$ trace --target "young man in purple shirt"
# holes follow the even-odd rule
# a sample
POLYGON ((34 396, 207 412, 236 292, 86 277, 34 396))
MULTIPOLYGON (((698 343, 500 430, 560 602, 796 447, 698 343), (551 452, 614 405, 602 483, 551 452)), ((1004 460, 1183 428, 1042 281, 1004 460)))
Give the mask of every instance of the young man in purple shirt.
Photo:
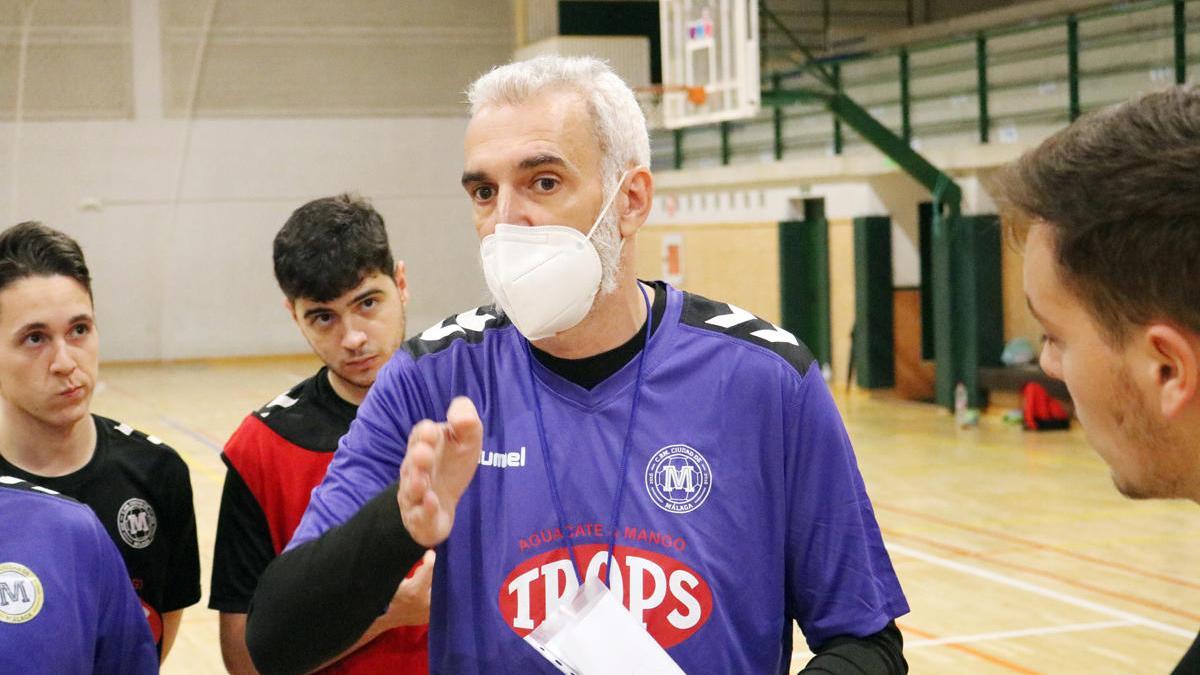
MULTIPOLYGON (((399 541, 405 536, 387 486, 432 437, 428 419, 440 419, 453 398, 464 395, 478 409, 484 431, 476 475, 458 505, 453 530, 438 552, 430 630, 430 670, 434 673, 557 673, 557 668, 523 640, 587 579, 602 580, 684 672, 785 673, 790 669, 792 620, 817 654, 808 672, 901 673, 907 669, 894 619, 909 610, 878 531, 847 434, 813 357, 791 334, 738 308, 634 277, 635 235, 647 218, 654 194, 645 121, 630 89, 599 60, 546 57, 498 68, 472 84, 462 183, 473 205, 485 277, 497 303, 451 317, 414 338, 385 366, 313 498, 286 555, 279 560, 267 592, 255 595, 271 619, 283 621, 276 596, 332 571, 350 554, 369 558, 372 538, 399 541)), ((266 662, 282 649, 265 638, 256 645, 266 662)), ((400 490, 401 508, 415 500, 420 481, 400 490)), ((381 552, 377 565, 393 566, 381 552)))

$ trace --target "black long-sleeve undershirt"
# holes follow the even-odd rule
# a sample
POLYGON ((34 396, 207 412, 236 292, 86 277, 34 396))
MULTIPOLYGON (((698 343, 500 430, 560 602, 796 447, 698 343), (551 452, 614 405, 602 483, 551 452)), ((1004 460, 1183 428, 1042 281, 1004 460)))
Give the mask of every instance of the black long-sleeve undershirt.
POLYGON ((1196 639, 1182 658, 1180 662, 1172 672, 1172 675, 1200 675, 1200 634, 1196 639))
POLYGON ((880 632, 861 638, 850 636, 841 636, 832 639, 820 647, 813 659, 800 671, 800 675, 903 675, 909 671, 902 653, 903 637, 895 623, 891 621, 880 632))
POLYGON ((397 501, 397 486, 395 482, 366 503, 349 521, 274 559, 261 576, 247 615, 246 644, 255 666, 262 675, 309 672, 351 647, 387 606, 406 574, 421 558, 426 550, 412 539, 403 526, 397 501))

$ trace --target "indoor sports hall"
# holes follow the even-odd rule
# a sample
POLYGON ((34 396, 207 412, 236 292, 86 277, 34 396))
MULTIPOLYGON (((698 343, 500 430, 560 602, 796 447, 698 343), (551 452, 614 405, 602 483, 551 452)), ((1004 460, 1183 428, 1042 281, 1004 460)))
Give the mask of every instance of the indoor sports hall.
MULTIPOLYGON (((46 0, 0 0, 0 224, 40 221, 77 239, 91 270, 101 364, 91 410, 152 435, 176 450, 190 468, 201 565, 202 599, 187 609, 163 672, 176 675, 224 672, 216 611, 208 609, 209 578, 225 468, 219 453, 241 420, 321 367, 287 310, 272 268, 272 239, 294 210, 309 200, 349 191, 368 198, 386 221, 392 250, 408 274, 407 337, 438 331, 446 318, 489 303, 469 201, 461 185, 467 85, 494 66, 543 54, 601 56, 635 89, 651 127, 654 208, 636 240, 637 275, 729 303, 731 322, 751 313, 771 322, 776 339, 799 338, 818 360, 846 424, 886 545, 912 611, 897 620, 912 674, 1114 674, 1171 672, 1200 627, 1200 509, 1188 501, 1133 501, 1121 496, 1074 418, 1065 429, 1027 430, 1023 414, 1031 381, 1070 410, 1067 390, 1037 367, 1041 335, 1022 290, 1021 251, 1006 240, 988 182, 997 170, 1080 116, 1145 92, 1200 80, 1200 0, 46 0)), ((812 657, 796 629, 791 673, 812 657)))

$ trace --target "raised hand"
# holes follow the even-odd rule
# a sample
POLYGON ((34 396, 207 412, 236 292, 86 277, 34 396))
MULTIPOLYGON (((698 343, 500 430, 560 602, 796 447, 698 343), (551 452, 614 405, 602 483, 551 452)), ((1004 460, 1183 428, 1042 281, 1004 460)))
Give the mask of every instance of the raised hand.
POLYGON ((445 424, 424 420, 413 427, 409 437, 407 453, 400 469, 400 483, 397 497, 404 526, 417 543, 432 548, 448 538, 453 523, 456 506, 477 468, 482 447, 483 427, 475 406, 468 398, 459 396, 449 406, 445 424))

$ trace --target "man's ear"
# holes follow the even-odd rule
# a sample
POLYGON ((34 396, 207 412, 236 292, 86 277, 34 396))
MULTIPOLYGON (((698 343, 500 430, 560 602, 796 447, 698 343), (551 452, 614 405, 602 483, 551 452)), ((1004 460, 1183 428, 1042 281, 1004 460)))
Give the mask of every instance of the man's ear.
POLYGON ((1143 340, 1146 363, 1147 373, 1156 393, 1163 417, 1169 419, 1174 418, 1196 401, 1200 385, 1200 337, 1167 324, 1151 324, 1144 332, 1143 340))
POLYGON ((653 183, 653 177, 649 169, 643 166, 638 166, 630 170, 628 181, 624 196, 618 199, 619 212, 618 225, 622 238, 628 238, 634 236, 646 221, 652 208, 654 188, 653 183))
POLYGON ((409 293, 405 270, 405 264, 403 260, 400 260, 395 263, 395 267, 393 277, 398 289, 402 304, 406 305, 409 299, 409 293))

